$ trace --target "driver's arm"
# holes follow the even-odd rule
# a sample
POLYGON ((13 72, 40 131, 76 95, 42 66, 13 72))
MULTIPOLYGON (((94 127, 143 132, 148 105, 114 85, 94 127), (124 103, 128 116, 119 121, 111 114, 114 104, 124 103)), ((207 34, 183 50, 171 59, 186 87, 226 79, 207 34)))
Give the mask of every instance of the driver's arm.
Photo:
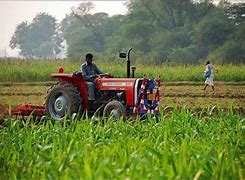
POLYGON ((103 74, 103 73, 94 63, 96 74, 103 74))

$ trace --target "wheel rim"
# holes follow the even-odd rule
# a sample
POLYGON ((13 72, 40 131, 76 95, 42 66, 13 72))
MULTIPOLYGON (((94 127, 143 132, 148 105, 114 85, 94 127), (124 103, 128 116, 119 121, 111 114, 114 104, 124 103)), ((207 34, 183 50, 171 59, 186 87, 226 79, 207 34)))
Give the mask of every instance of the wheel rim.
POLYGON ((110 116, 112 116, 115 122, 116 121, 117 122, 119 120, 120 114, 119 110, 117 109, 112 109, 110 113, 110 116))
POLYGON ((62 95, 60 96, 55 100, 54 107, 55 110, 59 116, 63 116, 65 115, 65 111, 67 107, 68 103, 67 102, 67 98, 64 96, 62 95))
POLYGON ((64 95, 61 93, 57 93, 55 94, 50 98, 49 105, 49 112, 51 116, 54 120, 62 120, 65 115, 67 111, 68 105, 68 98, 64 95))

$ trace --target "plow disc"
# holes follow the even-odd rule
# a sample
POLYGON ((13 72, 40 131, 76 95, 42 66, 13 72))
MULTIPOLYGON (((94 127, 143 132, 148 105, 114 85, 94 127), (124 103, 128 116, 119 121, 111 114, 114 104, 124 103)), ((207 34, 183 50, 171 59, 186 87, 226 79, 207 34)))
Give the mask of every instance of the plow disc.
POLYGON ((5 108, 2 113, 4 120, 8 115, 13 116, 25 118, 31 116, 36 119, 41 119, 41 117, 45 115, 45 108, 44 106, 34 105, 26 104, 28 105, 22 105, 14 107, 13 109, 5 108))

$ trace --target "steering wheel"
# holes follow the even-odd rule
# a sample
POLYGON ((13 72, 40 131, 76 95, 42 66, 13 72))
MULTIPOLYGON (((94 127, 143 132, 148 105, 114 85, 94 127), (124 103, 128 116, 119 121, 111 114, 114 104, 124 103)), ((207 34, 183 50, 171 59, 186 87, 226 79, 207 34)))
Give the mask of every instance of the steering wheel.
POLYGON ((105 74, 99 74, 98 77, 103 78, 113 78, 113 76, 108 73, 103 73, 105 74))
POLYGON ((83 76, 83 73, 80 71, 74 71, 73 74, 83 76))

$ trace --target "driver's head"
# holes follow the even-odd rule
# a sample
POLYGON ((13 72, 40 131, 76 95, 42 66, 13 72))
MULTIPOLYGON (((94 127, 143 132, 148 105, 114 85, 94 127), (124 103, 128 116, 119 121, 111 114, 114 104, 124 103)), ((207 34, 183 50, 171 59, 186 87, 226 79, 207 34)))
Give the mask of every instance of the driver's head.
POLYGON ((88 64, 92 64, 93 56, 91 53, 87 53, 86 55, 86 59, 85 59, 87 63, 88 64))

